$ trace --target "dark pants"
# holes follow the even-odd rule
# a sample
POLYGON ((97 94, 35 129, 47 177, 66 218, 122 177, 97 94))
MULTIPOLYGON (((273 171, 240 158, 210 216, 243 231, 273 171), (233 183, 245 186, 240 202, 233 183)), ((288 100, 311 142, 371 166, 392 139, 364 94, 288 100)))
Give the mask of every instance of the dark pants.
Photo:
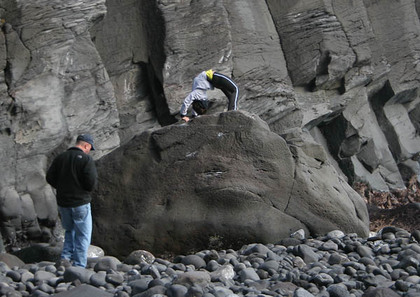
POLYGON ((213 74, 213 78, 211 81, 212 85, 216 88, 220 89, 227 97, 229 101, 228 106, 228 110, 237 110, 237 104, 239 92, 239 89, 232 79, 220 73, 214 72, 213 74))

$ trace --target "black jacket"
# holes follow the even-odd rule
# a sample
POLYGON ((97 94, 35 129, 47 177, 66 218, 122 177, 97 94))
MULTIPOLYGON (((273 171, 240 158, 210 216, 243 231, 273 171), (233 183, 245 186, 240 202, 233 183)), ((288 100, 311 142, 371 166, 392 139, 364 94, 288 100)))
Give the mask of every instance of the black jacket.
POLYGON ((97 171, 92 157, 86 154, 80 149, 76 147, 73 147, 57 156, 54 160, 47 172, 46 179, 49 184, 57 190, 57 204, 62 207, 75 207, 86 204, 91 202, 91 198, 90 193, 94 188, 97 182, 97 171))

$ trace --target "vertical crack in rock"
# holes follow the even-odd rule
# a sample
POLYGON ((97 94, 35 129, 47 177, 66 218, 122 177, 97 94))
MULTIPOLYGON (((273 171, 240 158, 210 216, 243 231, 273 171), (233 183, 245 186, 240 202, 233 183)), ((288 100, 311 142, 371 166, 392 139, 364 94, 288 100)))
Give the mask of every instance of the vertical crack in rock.
MULTIPOLYGON (((291 186, 287 201, 287 203, 283 211, 283 212, 287 214, 288 208, 294 192, 296 183, 297 170, 298 166, 294 166, 293 181, 292 186, 291 186)), ((293 155, 293 160, 294 158, 295 163, 299 162, 298 161, 298 157, 297 155, 293 155)), ((293 152, 291 153, 293 154, 293 152)))
POLYGON ((416 134, 419 135, 420 135, 420 105, 417 105, 416 107, 412 109, 409 113, 409 117, 412 123, 416 130, 416 134))
POLYGON ((377 92, 370 96, 369 101, 375 114, 377 121, 387 140, 389 148, 393 156, 394 160, 398 163, 401 155, 401 148, 398 140, 398 136, 395 131, 392 125, 389 121, 384 112, 384 107, 387 102, 395 95, 393 90, 388 80, 382 88, 377 92))
POLYGON ((128 141, 138 132, 160 125, 168 125, 175 122, 174 117, 170 115, 162 84, 163 80, 162 72, 166 58, 164 47, 166 35, 165 21, 156 1, 136 0, 129 0, 121 2, 116 0, 106 1, 107 13, 103 20, 95 24, 90 31, 93 42, 103 61, 112 83, 120 120, 119 135, 122 143, 128 141))
POLYGON ((166 60, 166 55, 164 50, 164 46, 166 35, 165 20, 161 11, 157 5, 156 1, 151 1, 145 0, 142 7, 148 12, 142 14, 143 22, 146 29, 147 42, 150 44, 148 55, 149 56, 148 73, 149 83, 151 87, 152 101, 158 120, 161 125, 169 125, 175 123, 176 119, 170 114, 169 108, 165 96, 163 86, 163 76, 162 76, 164 64, 166 60))
POLYGON ((175 123, 176 119, 170 114, 169 108, 165 97, 163 88, 162 84, 154 70, 153 66, 149 63, 147 66, 147 72, 148 84, 150 88, 151 103, 154 108, 159 124, 163 126, 169 125, 175 123))
MULTIPOLYGON (((283 41, 281 37, 281 32, 279 31, 280 27, 279 26, 277 21, 276 23, 276 16, 275 18, 276 13, 273 6, 277 3, 273 2, 272 4, 270 0, 265 0, 268 10, 270 14, 271 18, 272 21, 275 26, 274 27, 276 31, 278 36, 281 49, 285 48, 284 47, 283 41)), ((286 68, 289 69, 288 64, 289 62, 286 58, 285 62, 286 64, 286 68)), ((282 51, 282 52, 284 56, 284 51, 282 51)), ((289 70, 288 71, 289 73, 289 70)))
POLYGON ((328 149, 339 165, 340 168, 347 177, 349 184, 352 184, 355 178, 354 171, 350 157, 357 153, 360 149, 359 138, 356 131, 352 128, 350 123, 345 119, 341 113, 333 119, 327 122, 321 123, 318 127, 327 141, 328 149))

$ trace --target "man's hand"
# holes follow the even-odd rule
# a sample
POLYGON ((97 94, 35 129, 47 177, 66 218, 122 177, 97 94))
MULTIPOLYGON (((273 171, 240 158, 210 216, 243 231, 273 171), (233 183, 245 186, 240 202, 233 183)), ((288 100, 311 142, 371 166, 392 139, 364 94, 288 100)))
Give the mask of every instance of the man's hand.
POLYGON ((189 122, 190 120, 191 119, 187 116, 183 116, 185 117, 182 117, 182 120, 186 122, 189 122))

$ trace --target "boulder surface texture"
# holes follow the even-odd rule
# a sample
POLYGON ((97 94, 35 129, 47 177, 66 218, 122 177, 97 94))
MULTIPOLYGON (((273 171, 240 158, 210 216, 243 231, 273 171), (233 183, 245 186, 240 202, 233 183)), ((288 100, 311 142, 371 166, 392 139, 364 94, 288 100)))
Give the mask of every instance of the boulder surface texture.
POLYGON ((239 248, 246 242, 274 243, 300 229, 314 235, 324 234, 331 230, 338 229, 367 235, 368 215, 362 198, 340 179, 332 167, 307 156, 304 148, 299 148, 297 163, 283 138, 271 131, 266 123, 256 116, 238 110, 219 114, 199 117, 189 123, 172 125, 164 128, 145 132, 101 159, 97 163, 100 176, 100 184, 92 204, 95 215, 95 243, 105 248, 107 252, 121 257, 126 256, 137 247, 158 253, 172 252, 183 253, 193 250, 207 249, 216 239, 221 246, 239 248), (328 181, 319 181, 318 175, 328 181))
MULTIPOLYGON (((255 134, 278 135, 283 158, 273 161, 265 173, 281 174, 279 179, 253 172, 267 164, 231 162, 223 175, 224 181, 212 199, 232 199, 233 214, 247 221, 247 215, 253 210, 250 222, 259 224, 262 209, 245 208, 237 201, 276 201, 273 188, 284 198, 274 203, 267 216, 282 210, 287 227, 278 227, 275 223, 254 239, 267 240, 287 233, 296 227, 301 227, 314 234, 330 228, 338 228, 347 219, 347 228, 366 234, 367 214, 349 185, 362 181, 375 190, 403 189, 408 179, 419 172, 420 124, 419 72, 420 29, 418 0, 346 1, 325 0, 303 1, 210 0, 206 1, 151 0, 31 0, 0 1, 0 152, 0 227, 3 241, 0 250, 23 246, 29 241, 47 241, 53 239, 59 221, 54 192, 45 182, 45 173, 53 157, 73 144, 78 133, 89 132, 95 137, 97 150, 92 155, 98 161, 115 150, 141 146, 140 140, 164 151, 181 145, 180 141, 190 134, 191 146, 201 150, 200 144, 210 142, 219 158, 231 150, 230 143, 217 144, 216 139, 194 136, 196 125, 216 125, 227 104, 225 96, 218 89, 208 93, 212 106, 208 117, 185 127, 177 125, 181 103, 190 91, 193 78, 201 71, 212 68, 233 78, 240 88, 239 105, 242 115, 222 115, 219 120, 246 121, 255 134), (331 207, 321 208, 324 203, 351 210, 343 217, 331 207), (241 191, 236 186, 242 177, 248 181, 241 191), (154 135, 153 142, 146 135, 154 135)), ((177 174, 174 167, 159 171, 153 162, 165 157, 158 153, 149 161, 159 187, 171 193, 160 197, 164 211, 166 198, 175 196, 194 210, 193 198, 181 194, 193 191, 188 187, 181 189, 174 180, 200 176, 216 160, 210 159, 177 174)), ((145 190, 127 194, 127 189, 117 188, 106 198, 117 202, 120 208, 138 203, 140 197, 149 201, 159 198, 145 195, 145 190)), ((131 155, 127 160, 115 165, 115 172, 128 173, 136 157, 131 155)), ((126 225, 127 238, 138 238, 129 232, 141 233, 130 220, 143 221, 143 217, 130 217, 126 225)), ((209 195, 207 188, 193 179, 195 195, 209 195)), ((256 143, 245 140, 243 150, 257 154, 256 143)), ((216 211, 221 228, 228 217, 224 209, 216 211)), ((215 218, 202 217, 203 224, 215 225, 215 218)), ((251 163, 268 157, 254 155, 251 163)), ((148 238, 148 246, 154 246, 154 239, 148 238)), ((94 213, 94 220, 105 220, 98 215, 94 213)), ((209 180, 218 178, 218 169, 209 180)), ((115 214, 125 215, 116 207, 115 214)), ((241 130, 236 122, 233 129, 241 130)))

